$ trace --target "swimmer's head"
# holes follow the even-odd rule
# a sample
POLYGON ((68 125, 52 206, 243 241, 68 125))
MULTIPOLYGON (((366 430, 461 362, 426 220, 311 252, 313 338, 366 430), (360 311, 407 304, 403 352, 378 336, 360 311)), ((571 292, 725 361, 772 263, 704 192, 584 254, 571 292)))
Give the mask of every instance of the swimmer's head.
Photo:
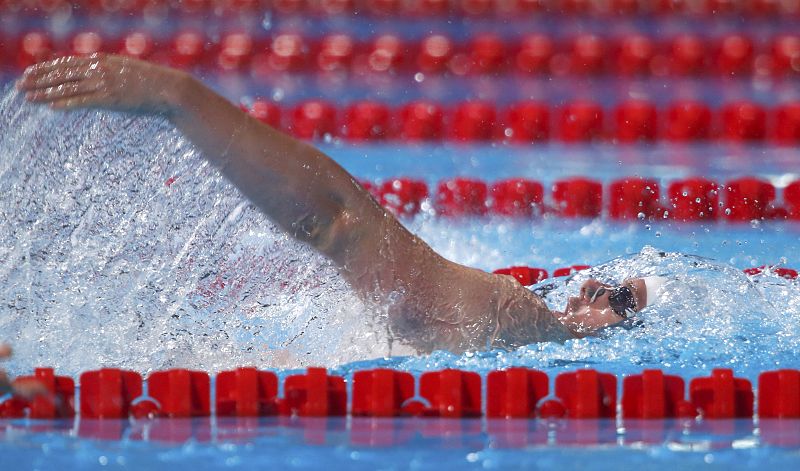
POLYGON ((633 278, 626 280, 618 286, 603 283, 595 279, 589 279, 582 284, 578 295, 569 298, 563 313, 558 313, 559 320, 580 338, 602 328, 618 324, 632 317, 648 304, 648 292, 655 293, 655 286, 656 282, 641 278, 633 278))

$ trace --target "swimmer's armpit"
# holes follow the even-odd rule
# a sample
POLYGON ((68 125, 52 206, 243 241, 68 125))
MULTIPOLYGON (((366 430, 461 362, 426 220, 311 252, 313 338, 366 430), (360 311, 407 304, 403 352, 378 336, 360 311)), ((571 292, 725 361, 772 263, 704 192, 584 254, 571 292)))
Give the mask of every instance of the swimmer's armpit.
POLYGON ((542 299, 523 287, 511 277, 501 275, 495 277, 504 281, 498 289, 503 290, 497 316, 497 328, 490 346, 498 348, 511 349, 537 342, 549 341, 562 342, 577 337, 574 333, 569 330, 546 305, 542 299))

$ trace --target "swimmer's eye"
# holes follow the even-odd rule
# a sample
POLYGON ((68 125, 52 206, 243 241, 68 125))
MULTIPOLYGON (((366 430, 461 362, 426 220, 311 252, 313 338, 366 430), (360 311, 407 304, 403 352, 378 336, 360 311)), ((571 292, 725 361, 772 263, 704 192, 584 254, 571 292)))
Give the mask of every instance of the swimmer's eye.
POLYGON ((606 291, 604 287, 599 287, 593 294, 590 299, 590 303, 594 303, 597 298, 603 295, 606 291))
POLYGON ((609 295, 609 305, 614 312, 625 319, 627 319, 633 315, 636 311, 636 301, 632 291, 629 287, 624 286, 613 289, 609 295))

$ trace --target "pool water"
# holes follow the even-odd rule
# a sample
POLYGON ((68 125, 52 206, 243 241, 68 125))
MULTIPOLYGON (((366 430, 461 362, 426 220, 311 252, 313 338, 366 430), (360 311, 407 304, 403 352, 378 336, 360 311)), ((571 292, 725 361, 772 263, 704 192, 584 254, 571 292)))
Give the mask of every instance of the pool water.
MULTIPOLYGON (((456 219, 437 216, 429 199, 419 215, 402 221, 446 258, 486 271, 518 264, 549 269, 584 263, 598 268, 590 274, 613 279, 646 273, 663 264, 653 253, 693 254, 714 259, 698 269, 677 254, 668 271, 687 285, 674 299, 641 313, 642 327, 606 329, 596 337, 459 355, 441 351, 419 356, 395 342, 386 326, 386 314, 359 301, 327 261, 281 234, 162 119, 100 113, 58 114, 26 105, 9 85, 16 72, 3 70, 0 106, 0 340, 13 342, 16 357, 3 366, 13 375, 27 374, 38 365, 72 376, 104 366, 148 372, 177 367, 216 372, 248 364, 279 371, 280 377, 308 366, 324 366, 350 380, 354 371, 386 366, 414 374, 455 367, 485 374, 514 365, 540 369, 553 378, 559 373, 589 367, 621 377, 654 367, 687 379, 708 375, 713 368, 726 367, 755 384, 761 371, 800 367, 800 284, 768 273, 748 278, 740 270, 770 264, 800 269, 800 223, 788 221, 680 223, 670 220, 561 219, 552 215, 523 220, 496 216, 456 219)), ((25 469, 144 468, 409 469, 764 469, 795 469, 800 463, 800 420, 711 420, 667 421, 305 418, 211 419, 180 419, 35 421, 25 419, 0 421, 0 463, 25 469)), ((442 179, 465 176, 491 182, 512 177, 530 178, 549 186, 556 180, 580 174, 607 183, 626 176, 652 177, 663 184, 698 174, 721 182, 747 175, 766 179, 780 191, 800 176, 796 147, 733 143, 617 145, 613 143, 511 145, 507 143, 353 143, 329 136, 316 144, 356 177, 375 182, 402 175, 422 179, 432 188, 442 179)), ((521 99, 539 99, 555 105, 580 97, 591 98, 607 107, 631 98, 647 98, 662 107, 677 99, 700 98, 711 107, 746 98, 767 106, 798 99, 797 80, 770 80, 764 76, 671 78, 563 77, 393 75, 363 78, 339 74, 278 74, 266 77, 202 72, 202 79, 234 101, 265 97, 287 104, 320 97, 343 103, 370 97, 395 106, 422 97, 448 105, 466 98, 488 100, 502 106, 521 99)), ((313 37, 338 30, 366 39, 385 29, 415 40, 436 30, 459 40, 488 29, 513 38, 531 28, 557 36, 608 30, 607 19, 550 16, 543 20, 427 19, 397 18, 375 23, 341 17, 331 20, 266 15, 242 20, 245 29, 262 35, 291 30, 313 37)), ((645 31, 666 37, 683 32, 717 36, 740 30, 761 41, 796 30, 796 18, 745 19, 672 18, 616 19, 620 31, 645 31)), ((79 28, 95 28, 110 34, 145 26, 165 37, 181 28, 204 26, 211 37, 238 25, 235 19, 204 22, 196 18, 152 25, 129 18, 23 18, 3 14, 0 23, 7 36, 32 28, 50 29, 60 41, 79 28)), ((562 300, 574 284, 547 301, 562 300)))
MULTIPOLYGON (((4 215, 16 224, 4 226, 6 267, 4 290, 8 308, 1 323, 17 345, 18 357, 9 366, 16 375, 45 363, 68 375, 105 365, 148 371, 177 366, 216 371, 245 364, 270 365, 278 362, 263 345, 284 347, 286 366, 322 365, 348 377, 355 370, 384 366, 418 373, 450 367, 480 372, 523 364, 551 374, 588 367, 622 376, 655 367, 687 378, 707 375, 713 367, 729 367, 754 383, 761 370, 798 367, 796 352, 800 341, 797 284, 768 274, 754 279, 757 286, 730 305, 695 306, 694 321, 681 328, 666 323, 671 311, 651 315, 654 323, 636 331, 613 329, 599 336, 560 344, 535 344, 518 350, 380 358, 393 352, 377 343, 380 317, 369 317, 326 263, 277 233, 159 120, 79 113, 65 117, 26 107, 12 93, 5 98, 5 122, 31 133, 5 143, 3 167, 4 215), (206 273, 216 264, 229 288, 214 287, 206 273), (250 312, 241 307, 255 293, 268 308, 250 312), (351 344, 329 342, 331 331, 349 336, 351 344), (276 272, 253 265, 267 259, 276 272), (125 221, 115 230, 104 229, 112 221, 125 221), (168 187, 163 182, 176 174, 178 182, 168 187), (164 310, 181 314, 164 321, 164 310), (100 145, 113 133, 112 148, 100 145), (220 230, 232 237, 220 242, 220 230)), ((183 462, 194 467, 277 467, 310 468, 330 465, 361 469, 515 468, 557 465, 598 469, 642 466, 699 468, 787 466, 798 462, 799 421, 782 421, 771 436, 748 420, 675 423, 635 424, 594 421, 512 421, 409 419, 265 419, 253 420, 190 420, 49 422, 18 420, 3 422, 2 456, 33 468, 112 466, 125 467, 164 467, 183 462)), ((425 212, 404 222, 447 258, 487 270, 519 264, 549 268, 579 264, 600 265, 610 259, 651 249, 700 254, 736 268, 737 275, 703 274, 735 291, 740 284, 753 285, 738 269, 767 264, 798 266, 798 226, 788 222, 681 224, 665 221, 564 220, 553 218, 525 221, 496 217, 451 220, 425 212)), ((322 147, 354 174, 366 179, 421 174, 430 182, 457 175, 475 175, 489 181, 516 174, 546 182, 594 169, 593 176, 604 181, 629 173, 669 179, 692 174, 697 170, 644 146, 638 157, 650 165, 590 164, 591 148, 560 149, 556 146, 528 149, 498 146, 415 148, 405 146, 357 147, 333 142, 322 147)), ((776 183, 793 177, 792 163, 776 153, 758 164, 776 183)), ((741 173, 722 167, 723 156, 704 160, 704 175, 723 180, 741 173)))

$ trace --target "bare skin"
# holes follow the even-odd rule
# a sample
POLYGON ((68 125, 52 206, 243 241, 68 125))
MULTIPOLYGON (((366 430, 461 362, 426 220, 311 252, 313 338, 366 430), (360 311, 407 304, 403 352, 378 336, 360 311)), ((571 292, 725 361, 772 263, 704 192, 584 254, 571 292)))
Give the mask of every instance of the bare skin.
MULTIPOLYGON (((91 108, 166 116, 236 187, 282 229, 332 260, 353 289, 364 299, 388 306, 391 326, 397 336, 423 353, 442 348, 456 352, 494 347, 511 348, 542 341, 564 341, 622 320, 609 310, 607 299, 582 295, 561 313, 550 311, 542 300, 509 277, 490 274, 445 260, 380 206, 341 166, 315 148, 253 119, 187 73, 128 58, 110 55, 95 55, 87 57, 67 57, 31 66, 16 84, 29 101, 60 110, 91 108)), ((585 286, 586 295, 594 286, 585 286)))

